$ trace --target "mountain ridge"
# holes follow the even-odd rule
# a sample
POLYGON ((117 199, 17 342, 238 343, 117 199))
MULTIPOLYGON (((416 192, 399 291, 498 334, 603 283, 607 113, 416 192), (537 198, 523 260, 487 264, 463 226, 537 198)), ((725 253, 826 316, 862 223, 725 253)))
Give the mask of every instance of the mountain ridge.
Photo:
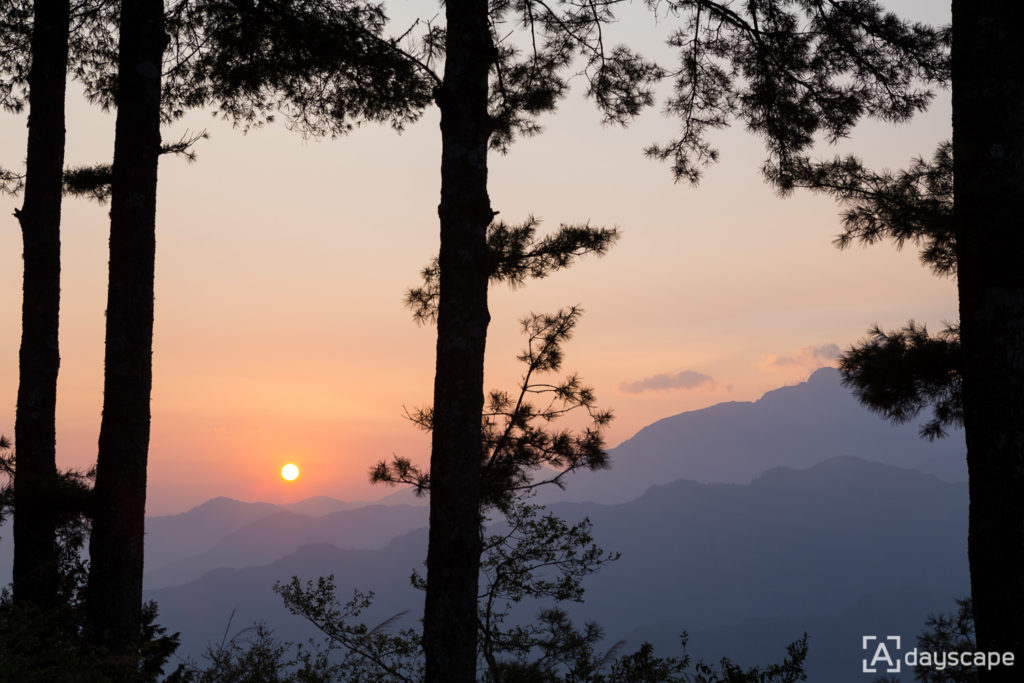
POLYGON ((848 390, 842 387, 837 369, 821 367, 804 382, 768 391, 754 402, 729 401, 663 418, 646 426, 608 452, 612 463, 612 473, 579 471, 566 479, 566 491, 542 493, 539 501, 548 503, 561 500, 615 502, 630 501, 655 483, 685 479, 703 482, 748 483, 770 467, 785 466, 803 468, 836 455, 852 455, 868 460, 929 472, 951 481, 966 481, 965 447, 962 430, 953 430, 948 438, 931 443, 920 439, 915 424, 893 425, 861 406, 848 390))
MULTIPOLYGON (((888 628, 907 628, 910 617, 946 609, 969 588, 966 557, 967 488, 915 470, 841 456, 804 469, 778 468, 747 484, 704 483, 682 480, 653 487, 639 499, 619 504, 564 502, 549 507, 569 522, 590 518, 597 544, 624 556, 588 579, 584 604, 566 606, 577 621, 594 620, 604 625, 613 639, 660 620, 687 627, 695 641, 717 642, 715 633, 747 633, 750 620, 773 618, 789 624, 828 624, 828 642, 812 641, 812 651, 837 652, 846 646, 834 640, 853 627, 882 633, 888 628), (835 616, 873 603, 879 595, 900 595, 903 586, 915 586, 919 591, 891 609, 861 609, 857 622, 840 629, 835 616)), ((288 618, 269 586, 294 574, 305 579, 335 573, 341 599, 354 588, 376 591, 379 609, 366 617, 369 624, 406 609, 417 615, 422 597, 408 586, 411 569, 421 567, 427 549, 425 528, 398 537, 380 550, 343 550, 329 544, 306 545, 265 566, 209 572, 190 584, 146 592, 161 603, 161 623, 189 638, 182 652, 195 655, 204 640, 219 638, 231 609, 242 626, 261 618, 273 624, 281 638, 305 638, 305 625, 288 618)), ((823 681, 858 680, 837 674, 827 663, 814 664, 823 681)), ((759 649, 735 642, 728 654, 736 658, 756 655, 759 649)), ((537 605, 522 605, 517 618, 533 618, 537 605)))

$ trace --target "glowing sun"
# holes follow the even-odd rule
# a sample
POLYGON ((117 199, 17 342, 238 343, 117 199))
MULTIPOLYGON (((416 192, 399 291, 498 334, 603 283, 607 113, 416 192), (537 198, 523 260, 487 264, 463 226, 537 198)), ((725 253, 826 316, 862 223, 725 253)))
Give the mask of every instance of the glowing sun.
POLYGON ((295 480, 299 475, 300 471, 297 465, 289 463, 284 466, 281 470, 281 475, 283 479, 290 481, 295 480))

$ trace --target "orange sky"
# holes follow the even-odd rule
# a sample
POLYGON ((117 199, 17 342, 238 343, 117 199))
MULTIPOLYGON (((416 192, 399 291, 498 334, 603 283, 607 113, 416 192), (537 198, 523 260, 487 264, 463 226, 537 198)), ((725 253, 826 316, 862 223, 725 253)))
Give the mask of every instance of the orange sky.
MULTIPOLYGON (((199 145, 196 165, 165 157, 160 174, 149 512, 177 512, 216 495, 277 502, 318 494, 363 500, 387 494, 366 484, 366 471, 375 460, 396 453, 425 460, 428 440, 402 417, 403 410, 430 402, 434 329, 415 326, 400 301, 437 247, 439 136, 434 112, 400 136, 387 129, 363 128, 337 141, 305 140, 278 124, 246 135, 197 111, 166 130, 165 139, 205 127, 212 137, 199 145), (292 460, 304 469, 298 482, 282 482, 279 467, 292 460)), ((756 174, 763 155, 758 142, 739 129, 716 135, 723 157, 698 188, 673 184, 667 166, 643 158, 643 146, 672 136, 673 124, 652 111, 627 130, 603 127, 592 107, 574 94, 556 115, 543 118, 544 135, 517 143, 508 157, 491 157, 491 203, 505 221, 519 222, 532 213, 553 229, 561 221, 620 226, 624 236, 611 253, 516 291, 494 290, 487 367, 488 387, 512 387, 519 373, 513 358, 521 343, 517 322, 521 315, 581 303, 586 313, 567 351, 566 369, 578 371, 617 416, 608 434, 611 446, 660 417, 726 400, 752 400, 770 388, 802 380, 828 358, 822 347, 851 345, 873 322, 891 328, 911 317, 933 325, 955 318, 955 288, 920 269, 915 253, 877 247, 839 252, 829 244, 839 227, 833 202, 804 194, 782 201, 756 174), (685 371, 710 377, 690 388, 643 389, 667 382, 685 371)), ((70 199, 64 203, 58 450, 61 465, 85 467, 95 458, 101 400, 107 225, 106 208, 70 199)), ((0 316, 9 323, 0 330, 0 432, 13 437, 20 318, 21 240, 12 209, 21 202, 0 196, 0 316)), ((856 151, 874 165, 897 167, 950 135, 948 93, 941 93, 932 111, 904 127, 863 124, 839 151, 856 151)), ((73 89, 69 98, 68 163, 91 163, 111 158, 113 117, 88 108, 73 89)), ((17 167, 24 156, 24 118, 4 114, 0 119, 0 166, 17 167)), ((942 22, 936 4, 919 2, 890 3, 942 22)))

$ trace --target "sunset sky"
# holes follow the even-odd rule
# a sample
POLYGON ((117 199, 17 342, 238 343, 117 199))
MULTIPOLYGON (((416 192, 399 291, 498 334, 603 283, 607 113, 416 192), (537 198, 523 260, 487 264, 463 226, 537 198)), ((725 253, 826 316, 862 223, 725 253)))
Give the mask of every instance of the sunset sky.
MULTIPOLYGON (((195 165, 165 156, 160 167, 149 513, 178 512, 216 495, 281 503, 319 494, 346 499, 376 499, 389 492, 366 483, 371 463, 396 453, 426 463, 429 439, 403 417, 403 410, 430 403, 435 329, 415 326, 401 299, 437 248, 440 138, 436 110, 400 135, 386 128, 365 127, 335 141, 306 140, 280 123, 244 134, 204 112, 194 112, 165 130, 166 141, 206 128, 195 165), (278 472, 287 461, 303 468, 299 480, 284 483, 278 472)), ((840 229, 834 202, 805 194, 781 200, 759 177, 763 146, 740 127, 714 135, 723 155, 698 188, 673 183, 668 166, 643 158, 643 146, 672 137, 676 125, 653 110, 627 129, 608 128, 577 88, 556 113, 542 118, 543 135, 516 143, 507 157, 491 156, 490 189, 493 208, 509 223, 535 215, 551 230, 561 222, 619 226, 623 238, 605 258, 591 259, 517 291, 492 289, 487 386, 511 389, 518 377, 519 317, 579 303, 586 312, 566 354, 566 371, 578 371, 617 416, 607 435, 612 446, 661 417, 723 401, 757 399, 765 390, 801 381, 863 335, 869 325, 898 326, 911 317, 934 326, 956 317, 955 287, 921 269, 913 249, 900 253, 887 246, 837 251, 830 242, 840 229)), ((58 401, 58 456, 61 466, 88 467, 95 457, 101 407, 108 209, 79 199, 64 201, 61 360, 58 401)), ((20 330, 21 236, 12 212, 21 200, 0 196, 0 320, 0 433, 13 437, 20 330)), ((859 153, 873 166, 899 167, 949 136, 949 94, 941 91, 930 112, 901 127, 868 122, 834 151, 859 153)), ((112 155, 113 115, 89 107, 73 84, 68 97, 68 165, 107 161, 112 155)), ((25 153, 24 116, 0 115, 0 166, 19 169, 25 153)), ((889 2, 901 13, 935 23, 948 22, 948 2, 889 2)), ((437 8, 420 1, 401 4, 403 13, 437 8)))

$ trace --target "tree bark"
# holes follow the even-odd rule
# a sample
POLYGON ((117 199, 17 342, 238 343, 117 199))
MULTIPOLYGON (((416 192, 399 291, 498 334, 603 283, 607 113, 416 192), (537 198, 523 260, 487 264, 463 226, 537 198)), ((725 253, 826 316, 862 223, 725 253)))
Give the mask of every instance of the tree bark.
POLYGON ((487 191, 487 152, 491 125, 487 110, 489 69, 495 55, 489 26, 487 0, 451 0, 446 3, 447 27, 446 58, 443 82, 436 95, 441 114, 442 149, 440 219, 440 285, 432 441, 430 517, 424 632, 427 683, 473 683, 476 679, 477 600, 480 551, 480 469, 481 465, 484 351, 488 324, 487 289, 490 270, 485 231, 493 216, 487 191))
POLYGON ((963 357, 963 392, 970 487, 969 553, 978 650, 1016 653, 1017 665, 979 671, 984 682, 1017 680, 1024 650, 1024 267, 1021 260, 1024 253, 1024 46, 1019 37, 1019 27, 1024 24, 1024 5, 990 0, 953 0, 953 68, 954 226, 956 234, 963 357))
POLYGON ((116 653, 130 652, 139 642, 142 589, 144 523, 152 377, 152 349, 157 171, 160 148, 160 77, 163 54, 167 41, 163 27, 163 3, 159 0, 137 0, 121 3, 117 112, 112 180, 110 248, 103 414, 100 431, 90 551, 91 564, 87 590, 87 609, 90 640, 116 653))
POLYGON ((34 7, 33 31, 31 43, 32 64, 29 76, 29 112, 24 205, 16 214, 23 232, 24 256, 22 331, 15 429, 16 448, 13 593, 15 603, 32 604, 44 610, 55 605, 57 588, 56 501, 55 419, 57 378, 60 361, 58 343, 60 285, 60 226, 65 135, 65 97, 68 54, 69 0, 37 0, 34 7))

